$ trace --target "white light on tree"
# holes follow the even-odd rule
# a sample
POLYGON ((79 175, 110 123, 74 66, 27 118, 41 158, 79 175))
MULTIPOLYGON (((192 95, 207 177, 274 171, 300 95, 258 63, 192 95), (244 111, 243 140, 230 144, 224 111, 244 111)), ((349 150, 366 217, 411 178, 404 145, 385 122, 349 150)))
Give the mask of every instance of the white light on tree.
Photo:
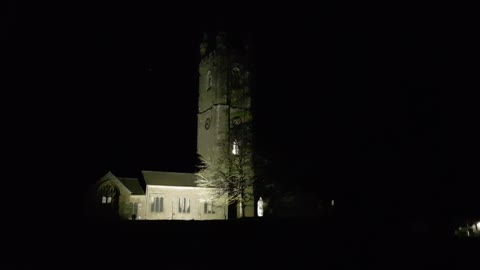
POLYGON ((263 201, 261 197, 260 197, 257 203, 257 215, 260 217, 264 216, 263 215, 263 201))
POLYGON ((331 206, 334 206, 334 200, 331 200, 331 206))
POLYGON ((232 154, 237 155, 239 154, 239 149, 238 144, 235 140, 233 143, 232 154))

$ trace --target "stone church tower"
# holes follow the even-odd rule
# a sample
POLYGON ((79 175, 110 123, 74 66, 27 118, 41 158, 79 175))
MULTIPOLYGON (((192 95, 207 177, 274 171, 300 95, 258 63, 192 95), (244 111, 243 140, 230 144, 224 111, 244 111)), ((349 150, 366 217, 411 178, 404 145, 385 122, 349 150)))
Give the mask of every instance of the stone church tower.
MULTIPOLYGON (((200 46, 199 85, 198 123, 197 144, 197 153, 207 160, 212 160, 220 159, 229 154, 237 155, 250 160, 247 170, 253 171, 251 160, 253 155, 252 144, 252 132, 251 89, 251 75, 252 65, 247 41, 232 34, 220 32, 216 34, 214 42, 205 33, 200 46)), ((239 202, 235 208, 228 211, 233 215, 235 209, 237 217, 242 216, 242 210, 246 218, 255 216, 253 193, 253 187, 250 186, 247 191, 252 199, 242 206, 239 202)))

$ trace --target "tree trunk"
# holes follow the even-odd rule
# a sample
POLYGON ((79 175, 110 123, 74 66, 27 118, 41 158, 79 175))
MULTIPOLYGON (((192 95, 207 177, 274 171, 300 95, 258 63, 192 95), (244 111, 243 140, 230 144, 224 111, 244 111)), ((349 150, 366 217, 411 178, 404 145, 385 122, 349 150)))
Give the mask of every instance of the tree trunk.
POLYGON ((244 196, 243 192, 242 192, 240 204, 241 210, 241 218, 244 218, 245 216, 245 203, 244 196))

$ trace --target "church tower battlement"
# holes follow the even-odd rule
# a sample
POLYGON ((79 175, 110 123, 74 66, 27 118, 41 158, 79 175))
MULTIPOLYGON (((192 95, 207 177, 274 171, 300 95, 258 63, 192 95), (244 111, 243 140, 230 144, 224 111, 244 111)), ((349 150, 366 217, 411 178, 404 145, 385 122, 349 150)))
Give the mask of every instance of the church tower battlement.
MULTIPOLYGON (((213 160, 221 158, 224 153, 230 151, 234 154, 239 151, 244 151, 252 155, 252 140, 251 77, 253 65, 245 41, 230 33, 220 32, 214 36, 205 34, 200 45, 199 84, 198 114, 197 153, 207 160, 213 160), (209 38, 215 38, 215 48, 209 48, 210 42, 209 38)), ((254 206, 253 201, 244 207, 245 217, 254 216, 254 206)), ((237 217, 239 213, 241 207, 237 207, 237 217)), ((249 189, 249 192, 253 193, 253 189, 249 189)), ((251 165, 249 169, 254 170, 251 165)))

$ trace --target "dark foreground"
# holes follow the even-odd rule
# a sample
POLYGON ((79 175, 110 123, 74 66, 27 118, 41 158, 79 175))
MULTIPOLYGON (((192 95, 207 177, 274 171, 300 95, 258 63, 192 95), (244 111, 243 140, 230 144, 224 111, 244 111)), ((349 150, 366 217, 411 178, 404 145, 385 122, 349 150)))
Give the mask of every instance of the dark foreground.
POLYGON ((214 269, 414 269, 461 269, 465 267, 477 269, 479 265, 475 263, 479 250, 479 239, 457 239, 451 234, 446 234, 420 223, 396 222, 372 223, 359 220, 330 221, 311 219, 262 220, 256 219, 227 221, 147 221, 125 222, 79 222, 69 227, 47 227, 37 226, 29 233, 21 234, 19 229, 15 230, 16 235, 8 241, 8 250, 4 264, 17 267, 8 269, 214 269))

